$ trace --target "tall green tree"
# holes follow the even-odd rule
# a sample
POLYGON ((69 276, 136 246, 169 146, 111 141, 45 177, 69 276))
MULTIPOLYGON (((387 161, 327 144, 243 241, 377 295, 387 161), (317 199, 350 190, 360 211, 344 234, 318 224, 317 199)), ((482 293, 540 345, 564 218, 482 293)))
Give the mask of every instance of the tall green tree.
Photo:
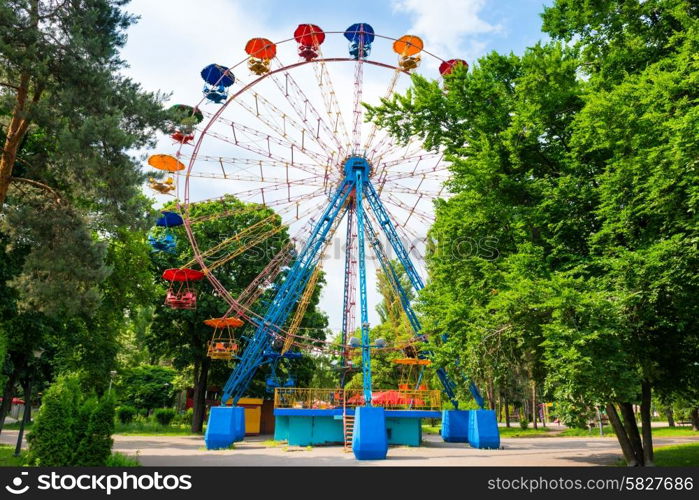
POLYGON ((9 284, 21 292, 19 305, 51 314, 90 311, 98 307, 100 296, 98 285, 109 274, 104 239, 114 235, 118 227, 135 228, 142 224, 149 204, 139 193, 144 178, 137 160, 128 152, 150 144, 155 128, 164 121, 160 95, 147 93, 120 72, 126 64, 118 55, 126 40, 125 31, 136 19, 121 9, 127 2, 119 0, 9 0, 0 4, 0 139, 4 143, 0 158, 0 230, 7 234, 10 245, 23 244, 28 248, 19 273, 9 284))
POLYGON ((401 140, 418 135, 428 148, 444 148, 451 163, 453 198, 438 204, 428 264, 430 280, 420 299, 427 333, 450 333, 450 340, 436 351, 446 363, 464 356, 469 370, 483 381, 503 385, 509 371, 524 372, 532 384, 531 401, 536 408, 537 387, 544 385, 571 423, 597 408, 606 408, 628 464, 653 464, 650 419, 652 389, 667 395, 691 392, 698 384, 699 351, 697 297, 697 131, 697 5, 683 0, 614 1, 560 0, 544 10, 544 28, 555 40, 529 48, 523 56, 488 54, 468 71, 457 70, 441 84, 414 76, 411 90, 369 110, 369 116, 401 140), (638 429, 632 407, 641 403, 642 433, 638 429))

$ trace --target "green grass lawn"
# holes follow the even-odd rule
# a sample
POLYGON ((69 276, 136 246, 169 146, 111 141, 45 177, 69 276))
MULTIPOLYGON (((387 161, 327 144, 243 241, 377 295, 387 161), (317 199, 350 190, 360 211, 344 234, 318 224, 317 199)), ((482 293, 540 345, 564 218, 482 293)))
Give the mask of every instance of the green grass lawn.
POLYGON ((126 424, 116 423, 114 434, 129 435, 158 436, 159 435, 198 435, 200 434, 192 433, 189 425, 181 424, 172 424, 168 426, 163 426, 155 422, 148 421, 150 422, 133 422, 126 424))
POLYGON ((653 437, 699 437, 699 431, 693 431, 691 427, 687 426, 682 427, 661 427, 653 428, 653 437))
MULTIPOLYGON (((10 423, 5 423, 3 427, 3 429, 15 430, 19 430, 20 426, 20 422, 14 422, 10 423)), ((33 424, 33 420, 25 424, 25 431, 31 428, 33 424)))
POLYGON ((501 437, 525 437, 548 436, 552 435, 552 428, 542 427, 535 429, 531 427, 524 429, 518 426, 513 426, 508 428, 506 427, 500 427, 499 429, 501 437))
MULTIPOLYGON (((672 445, 660 447, 654 449, 654 461, 656 466, 665 467, 688 466, 699 467, 699 443, 688 443, 686 444, 672 445)), ((621 466, 626 466, 625 460, 621 459, 614 465, 621 466)))
POLYGON ((18 467, 24 465, 24 452, 21 453, 19 457, 14 457, 14 453, 15 447, 8 445, 0 445, 0 466, 7 467, 18 467))
MULTIPOLYGON (((654 437, 699 437, 699 432, 691 430, 691 427, 654 427, 652 432, 654 437)), ((578 429, 571 429, 573 428, 564 430, 558 435, 562 437, 599 437, 599 429, 595 428, 594 430, 578 429)), ((604 426, 603 429, 605 437, 616 437, 614 432, 611 426, 604 426)))
POLYGON ((675 466, 699 466, 699 443, 689 443, 685 444, 665 446, 655 449, 654 456, 656 465, 668 467, 675 466))

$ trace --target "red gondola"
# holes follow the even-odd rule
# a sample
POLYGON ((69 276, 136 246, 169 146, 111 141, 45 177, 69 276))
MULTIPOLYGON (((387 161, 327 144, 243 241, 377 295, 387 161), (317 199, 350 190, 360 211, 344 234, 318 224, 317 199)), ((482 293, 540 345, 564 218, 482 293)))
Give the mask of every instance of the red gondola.
POLYGON ((439 67, 439 71, 442 76, 445 76, 451 74, 454 68, 458 66, 463 66, 468 70, 468 64, 466 61, 459 59, 451 59, 441 63, 439 67))
POLYGON ((321 28, 316 25, 310 24, 300 24, 294 32, 294 37, 297 43, 299 44, 298 51, 299 56, 307 61, 310 61, 317 58, 319 54, 319 48, 325 39, 325 34, 321 28))
POLYGON ((174 309, 195 309, 197 297, 195 290, 190 287, 190 282, 202 280, 205 276, 203 272, 187 268, 175 269, 168 269, 164 271, 162 277, 166 280, 171 282, 170 286, 166 295, 165 304, 174 309))

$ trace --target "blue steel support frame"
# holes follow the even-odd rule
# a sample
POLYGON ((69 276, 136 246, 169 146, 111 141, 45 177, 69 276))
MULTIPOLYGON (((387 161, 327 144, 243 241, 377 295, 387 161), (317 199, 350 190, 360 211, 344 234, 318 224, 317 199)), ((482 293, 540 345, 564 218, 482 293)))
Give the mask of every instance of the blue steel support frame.
POLYGON ((287 276, 277 292, 262 321, 257 320, 255 331, 239 361, 224 387, 220 404, 225 405, 231 398, 235 405, 247 389, 258 368, 262 363, 264 350, 271 344, 273 331, 277 329, 277 325, 283 325, 301 294, 317 262, 317 257, 336 218, 345 204, 348 196, 354 187, 354 180, 348 177, 342 182, 333 195, 329 203, 314 227, 310 237, 299 254, 287 276))
POLYGON ((386 235, 399 260, 404 268, 412 285, 417 292, 424 287, 424 283, 418 273, 408 253, 402 243, 395 228, 372 183, 370 182, 366 184, 366 198, 382 229, 386 235))
POLYGON ((362 350, 362 362, 363 384, 364 399, 367 406, 371 406, 372 394, 372 382, 370 344, 366 280, 365 243, 365 215, 362 204, 363 204, 365 179, 364 178, 365 172, 358 168, 355 173, 356 197, 356 211, 357 217, 359 281, 361 320, 362 350))
MULTIPOLYGON (((407 275, 414 289, 419 292, 424 287, 424 283, 419 275, 399 237, 395 228, 373 185, 369 181, 366 185, 366 197, 373 212, 379 222, 407 275)), ((427 341, 421 333, 421 326, 412 308, 392 266, 386 257, 379 243, 378 250, 384 254, 383 258, 376 254, 381 263, 385 260, 388 268, 384 267, 384 272, 390 272, 393 276, 401 298, 401 302, 416 335, 421 341, 427 341)), ((447 373, 444 368, 438 368, 436 372, 444 391, 456 409, 458 409, 458 403, 455 392, 456 384, 447 373)), ((474 382, 468 379, 470 392, 479 407, 484 408, 484 401, 480 392, 474 382)), ((429 357, 432 353, 428 351, 424 354, 429 357)))
POLYGON ((353 201, 350 199, 346 210, 347 218, 345 261, 344 294, 343 295, 343 312, 341 338, 341 343, 343 347, 340 364, 341 368, 340 379, 340 387, 345 388, 347 369, 347 343, 350 335, 355 332, 349 332, 349 320, 347 312, 350 308, 350 302, 355 298, 350 295, 352 290, 350 280, 352 276, 351 270, 352 262, 352 236, 354 220, 353 216, 355 212, 353 201))

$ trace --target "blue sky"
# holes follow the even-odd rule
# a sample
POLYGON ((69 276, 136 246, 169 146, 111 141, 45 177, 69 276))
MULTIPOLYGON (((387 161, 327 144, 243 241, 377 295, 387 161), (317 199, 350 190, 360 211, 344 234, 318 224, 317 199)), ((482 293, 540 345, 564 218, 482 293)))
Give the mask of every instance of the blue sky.
MULTIPOLYGON (((202 97, 199 70, 213 61, 230 67, 244 59, 244 45, 251 37, 265 37, 277 42, 289 38, 298 24, 313 23, 328 31, 342 31, 352 24, 362 22, 372 24, 377 34, 398 38, 405 34, 418 35, 425 41, 425 49, 445 59, 462 58, 472 64, 479 57, 491 51, 521 54, 526 48, 545 38, 541 31, 541 12, 552 0, 362 0, 342 2, 329 1, 229 0, 133 0, 125 9, 141 17, 140 21, 129 29, 127 44, 122 54, 130 66, 125 72, 151 91, 159 90, 172 94, 170 103, 199 104, 202 97)), ((328 312, 333 330, 338 329, 342 320, 337 298, 342 296, 342 253, 336 248, 329 252, 335 256, 325 266, 327 281, 320 305, 328 312)), ((365 75, 363 101, 376 102, 385 91, 388 75, 380 76, 376 82, 370 72, 365 75)), ((352 62, 333 76, 336 83, 349 84, 346 91, 339 93, 340 104, 352 104, 352 62)), ((230 192, 220 181, 200 184, 196 193, 202 199, 230 192)), ((368 283, 370 324, 379 321, 374 308, 379 299, 370 266, 368 283)), ((161 137, 154 153, 176 154, 177 146, 167 137, 161 137)), ((346 42, 337 34, 339 44, 332 44, 329 38, 324 46, 328 52, 346 51, 346 42)), ((396 57, 390 50, 389 43, 382 52, 375 46, 371 57, 390 57, 393 65, 396 57)), ((430 65, 425 58, 421 67, 423 74, 437 76, 435 60, 430 65)), ((237 78, 249 81, 251 75, 243 65, 235 69, 237 78)), ((301 85, 311 88, 315 83, 313 77, 299 75, 301 85)), ((424 234, 428 225, 412 220, 413 229, 424 234)), ((215 112, 216 105, 203 103, 203 112, 215 112)), ((203 148, 204 154, 220 156, 227 153, 203 148)), ((281 56, 296 58, 295 49, 291 46, 291 52, 281 56)), ((406 79, 398 84, 399 91, 409 85, 406 79)), ((267 95, 273 98, 275 90, 267 95)), ((426 197, 423 202, 432 204, 426 197)))

